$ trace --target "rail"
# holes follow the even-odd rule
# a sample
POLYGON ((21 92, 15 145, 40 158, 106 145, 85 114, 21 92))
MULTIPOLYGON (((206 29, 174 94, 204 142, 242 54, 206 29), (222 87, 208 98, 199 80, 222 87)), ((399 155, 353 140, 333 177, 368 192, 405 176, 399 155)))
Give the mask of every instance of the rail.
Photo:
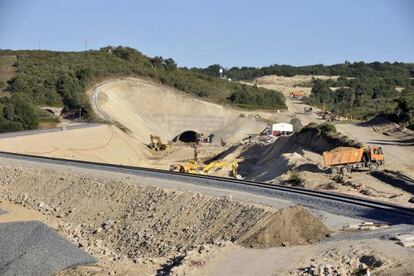
POLYGON ((107 171, 154 178, 160 178, 173 181, 178 181, 190 184, 242 191, 280 199, 303 205, 311 208, 323 210, 335 214, 384 222, 392 224, 401 223, 414 224, 414 209, 396 204, 390 203, 327 191, 314 190, 298 187, 283 186, 279 184, 272 184, 247 180, 242 180, 208 175, 190 174, 180 173, 157 169, 103 163, 87 161, 74 160, 14 153, 0 151, 0 157, 59 165, 107 171))

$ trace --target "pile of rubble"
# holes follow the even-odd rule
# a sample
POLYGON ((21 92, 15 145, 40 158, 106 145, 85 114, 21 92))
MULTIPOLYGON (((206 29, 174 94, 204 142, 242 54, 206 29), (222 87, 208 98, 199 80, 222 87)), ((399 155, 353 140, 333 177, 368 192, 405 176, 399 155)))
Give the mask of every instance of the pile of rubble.
POLYGON ((351 246, 344 252, 340 252, 335 247, 311 259, 307 265, 295 270, 290 271, 290 275, 330 275, 334 276, 341 275, 369 275, 368 272, 379 272, 389 267, 390 264, 385 257, 375 252, 368 252, 364 249, 351 246))

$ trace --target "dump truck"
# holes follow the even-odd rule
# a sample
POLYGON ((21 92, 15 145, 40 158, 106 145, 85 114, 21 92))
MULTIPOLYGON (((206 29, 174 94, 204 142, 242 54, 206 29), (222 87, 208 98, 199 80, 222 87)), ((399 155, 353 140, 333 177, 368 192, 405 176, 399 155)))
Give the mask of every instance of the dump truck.
POLYGON ((359 168, 368 168, 372 171, 378 170, 378 167, 384 164, 384 157, 383 152, 381 147, 377 146, 369 146, 366 148, 340 147, 333 150, 324 152, 323 156, 325 168, 330 168, 332 174, 340 173, 345 174, 350 173, 352 169, 359 168))

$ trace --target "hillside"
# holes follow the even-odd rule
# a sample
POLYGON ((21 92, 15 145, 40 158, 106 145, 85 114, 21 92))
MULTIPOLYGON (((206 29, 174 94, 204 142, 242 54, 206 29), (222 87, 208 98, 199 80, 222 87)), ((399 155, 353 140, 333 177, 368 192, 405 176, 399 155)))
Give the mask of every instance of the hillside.
POLYGON ((160 57, 150 58, 131 48, 121 47, 106 47, 97 51, 75 52, 29 51, 22 51, 0 50, 0 56, 18 56, 15 65, 17 69, 16 75, 8 82, 7 90, 13 94, 11 99, 1 99, 0 106, 1 113, 0 132, 36 128, 38 115, 33 105, 64 106, 64 111, 77 117, 81 111, 82 117, 90 119, 94 118, 90 103, 84 91, 94 84, 106 78, 111 78, 119 76, 139 76, 175 88, 208 101, 224 104, 235 105, 246 108, 263 109, 282 109, 286 108, 283 95, 276 91, 272 91, 215 78, 183 68, 179 68, 173 59, 164 59, 160 57), (32 107, 29 113, 17 107, 16 102, 32 107), (33 124, 25 123, 28 117, 35 118, 33 124))
MULTIPOLYGON (((251 67, 233 67, 225 71, 226 76, 234 80, 255 81, 261 80, 267 76, 274 77, 312 76, 312 78, 297 85, 303 87, 309 87, 312 93, 304 100, 307 104, 319 107, 342 116, 365 120, 380 114, 387 114, 393 121, 408 125, 413 124, 412 112, 414 108, 414 64, 410 63, 388 62, 374 62, 370 63, 360 62, 346 62, 342 64, 328 65, 293 66, 287 65, 273 65, 259 68, 251 67), (332 78, 323 80, 317 78, 318 75, 329 76, 332 78)), ((195 71, 204 73, 215 77, 221 65, 212 65, 204 69, 194 69, 195 71)))

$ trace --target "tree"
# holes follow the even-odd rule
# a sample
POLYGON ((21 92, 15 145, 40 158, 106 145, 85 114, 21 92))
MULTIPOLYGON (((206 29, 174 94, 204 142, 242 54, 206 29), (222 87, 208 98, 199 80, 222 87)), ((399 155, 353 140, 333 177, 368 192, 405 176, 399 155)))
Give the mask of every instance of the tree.
POLYGON ((177 69, 177 65, 175 61, 171 58, 169 58, 164 61, 165 63, 165 65, 166 69, 171 71, 177 69))
POLYGON ((6 100, 6 102, 4 105, 2 113, 3 126, 9 128, 17 128, 17 130, 24 129, 33 129, 37 128, 38 120, 37 113, 33 105, 28 98, 23 95, 19 94, 13 94, 11 98, 6 100), (8 122, 3 122, 5 121, 10 121, 8 122))
POLYGON ((409 124, 413 123, 414 102, 414 89, 412 88, 410 89, 404 89, 401 93, 401 95, 399 99, 397 99, 398 106, 396 112, 398 116, 400 121, 404 123, 409 123, 409 124))

